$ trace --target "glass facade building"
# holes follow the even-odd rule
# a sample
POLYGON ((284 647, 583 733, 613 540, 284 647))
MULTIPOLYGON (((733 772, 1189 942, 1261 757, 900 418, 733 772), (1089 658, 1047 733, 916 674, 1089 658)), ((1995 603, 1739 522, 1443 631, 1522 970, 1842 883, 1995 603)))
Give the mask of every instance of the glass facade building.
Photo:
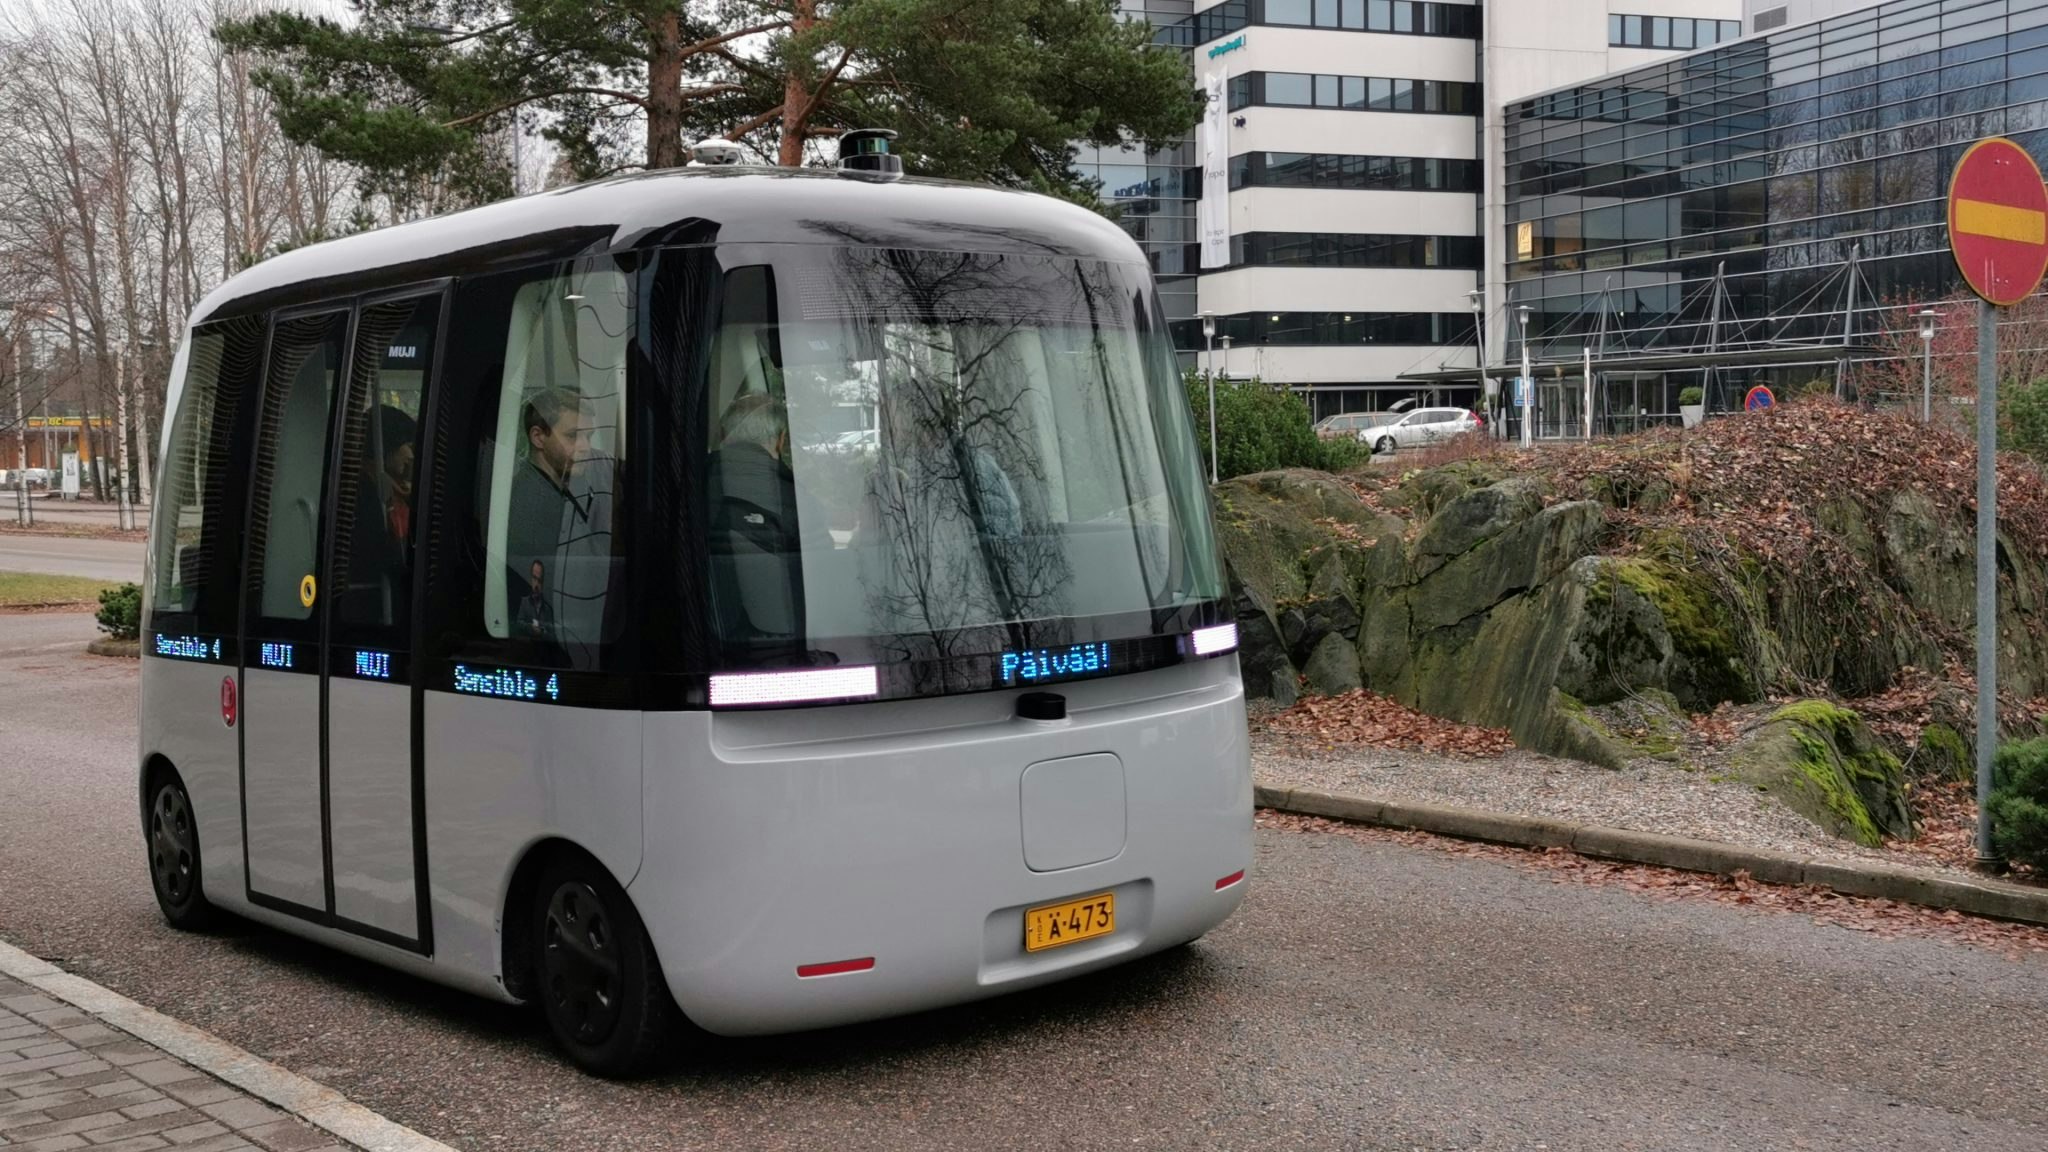
MULTIPOLYGON (((1967 145, 1987 135, 2010 136, 2039 159, 2048 158, 2048 0, 1892 0, 1823 21, 1762 34, 1511 104, 1505 110, 1506 235, 1498 238, 1513 303, 1531 305, 1530 341, 1543 362, 1573 361, 1596 333, 1603 354, 1705 348, 1714 332, 1738 330, 1776 342, 1869 341, 1879 330, 1911 326, 1906 307, 1945 297, 1962 287, 1948 250, 1944 203, 1948 177, 1967 145)), ((1802 382, 1818 374, 1809 366, 1744 367, 1608 379, 1604 410, 1659 414, 1676 411, 1671 392, 1706 381, 1712 408, 1737 403, 1749 384, 1802 382)))
MULTIPOLYGON (((1134 148, 1079 146, 1075 167, 1082 176, 1100 181, 1099 197, 1116 210, 1118 221, 1140 245, 1156 278, 1162 307, 1170 320, 1184 320, 1197 314, 1196 266, 1191 257, 1197 246, 1196 207, 1200 192, 1200 166, 1192 132, 1185 140, 1153 153, 1134 148)), ((1120 12, 1125 19, 1148 21, 1155 26, 1154 43, 1158 50, 1188 54, 1192 49, 1195 0, 1119 0, 1120 12)))

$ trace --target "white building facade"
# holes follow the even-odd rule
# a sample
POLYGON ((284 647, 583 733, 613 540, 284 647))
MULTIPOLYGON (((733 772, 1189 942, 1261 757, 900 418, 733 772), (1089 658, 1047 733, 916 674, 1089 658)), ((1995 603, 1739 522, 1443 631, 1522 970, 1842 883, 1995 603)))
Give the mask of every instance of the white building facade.
POLYGON ((1183 252, 1163 256, 1176 272, 1195 272, 1194 311, 1213 314, 1217 337, 1205 342, 1199 320, 1175 315, 1176 343, 1222 375, 1259 378, 1308 392, 1315 414, 1380 408, 1409 395, 1476 404, 1475 385, 1419 385, 1408 375, 1475 364, 1474 303, 1482 298, 1492 363, 1512 347, 1504 270, 1513 239, 1503 212, 1502 106, 1519 98, 1734 38, 1742 29, 1743 0, 1229 0, 1195 11, 1177 35, 1188 46, 1198 86, 1220 80, 1227 106, 1220 141, 1199 132, 1185 189, 1194 197, 1204 159, 1228 172, 1228 194, 1209 199, 1183 252), (1199 240, 1205 226, 1229 237, 1206 252, 1199 240))

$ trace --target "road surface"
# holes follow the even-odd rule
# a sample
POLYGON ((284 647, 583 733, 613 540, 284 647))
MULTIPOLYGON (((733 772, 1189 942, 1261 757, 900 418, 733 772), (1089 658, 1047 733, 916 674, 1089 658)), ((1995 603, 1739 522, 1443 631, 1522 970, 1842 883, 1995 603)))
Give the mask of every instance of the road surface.
POLYGON ((141 581, 145 550, 142 541, 0 532, 0 570, 80 576, 112 582, 141 581))
POLYGON ((1253 889, 1241 914, 1190 949, 1077 982, 964 1008, 822 1034, 703 1044, 648 1080, 620 1085, 587 1079, 560 1061, 533 1015, 455 994, 250 925, 200 937, 166 929, 149 896, 133 788, 135 664, 78 654, 94 627, 85 616, 0 615, 0 937, 332 1086, 389 1117, 464 1149, 1541 1149, 2013 1149, 2048 1148, 2048 965, 1928 939, 1884 939, 1785 914, 1704 901, 1661 902, 1620 887, 1560 885, 1536 871, 1403 845, 1297 832, 1261 831, 1253 889))

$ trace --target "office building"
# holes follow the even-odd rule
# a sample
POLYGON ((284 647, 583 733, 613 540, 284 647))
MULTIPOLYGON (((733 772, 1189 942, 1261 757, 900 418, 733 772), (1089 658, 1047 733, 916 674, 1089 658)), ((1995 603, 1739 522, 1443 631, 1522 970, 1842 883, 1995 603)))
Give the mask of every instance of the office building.
MULTIPOLYGON (((1499 157, 1505 126, 1495 95, 1524 95, 1733 39, 1739 32, 1740 0, 1573 0, 1483 4, 1457 0, 1228 0, 1193 11, 1161 41, 1189 45, 1196 80, 1224 93, 1218 147, 1207 159, 1228 181, 1225 195, 1210 189, 1217 240, 1205 258, 1198 224, 1204 155, 1199 136, 1180 175, 1129 167, 1130 184, 1104 183, 1163 279, 1173 279, 1176 344, 1231 376, 1255 376, 1308 392, 1316 415, 1375 407, 1418 393, 1446 402, 1477 402, 1474 294, 1483 300, 1490 342, 1506 316, 1503 267, 1486 249, 1505 227, 1499 157), (1416 372, 1466 368, 1466 380, 1416 380, 1416 372), (1207 355, 1199 312, 1215 314, 1214 356, 1207 355), (1187 235, 1177 256, 1164 237, 1187 235), (1194 276, 1192 309, 1182 279, 1194 276)), ((1155 22, 1173 17, 1149 0, 1155 22)))
MULTIPOLYGON (((1966 146, 1988 135, 2010 136, 2040 160, 2048 157, 2048 0, 1890 0, 1878 3, 1751 1, 1746 19, 1764 29, 1731 43, 1504 102, 1503 218, 1495 234, 1502 290, 1532 308, 1532 350, 1555 407, 1538 425, 1563 436, 1583 428, 1588 395, 1595 430, 1623 430, 1672 413, 1678 388, 1702 384, 1710 410, 1739 407, 1752 387, 1826 386, 1847 360, 1880 346, 1882 333, 1911 327, 1910 311, 1962 288, 1949 251, 1944 204, 1948 179, 1966 146), (1581 369, 1591 353, 1592 389, 1581 369)), ((1510 342, 1493 347, 1493 364, 1512 363, 1519 351, 1510 342)))

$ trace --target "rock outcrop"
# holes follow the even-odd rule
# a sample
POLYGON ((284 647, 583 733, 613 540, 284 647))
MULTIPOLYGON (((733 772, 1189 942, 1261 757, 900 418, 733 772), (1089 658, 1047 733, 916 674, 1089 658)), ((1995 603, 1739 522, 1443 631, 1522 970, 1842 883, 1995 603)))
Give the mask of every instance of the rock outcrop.
POLYGON ((1742 739, 1730 756, 1737 774, 1834 835, 1876 848, 1886 839, 1910 839, 1914 832, 1903 767, 1854 711, 1817 699, 1788 705, 1742 739))
MULTIPOLYGON (((1940 668, 1943 636, 1966 635, 1973 611, 1965 534, 1920 491, 1901 491, 1876 522, 1854 501, 1832 497, 1814 514, 1866 580, 1876 581, 1867 616, 1848 612, 1840 572, 1826 585, 1753 556, 1715 556, 1721 575, 1676 532, 1636 524, 1626 536, 1611 527, 1619 508, 1661 507, 1672 496, 1657 486, 1623 492, 1611 481, 1580 486, 1602 499, 1567 499, 1534 476, 1504 476, 1470 462, 1411 475, 1370 502, 1350 481, 1299 469, 1240 477, 1217 487, 1218 522, 1238 612, 1248 692, 1290 703, 1301 690, 1332 694, 1363 686, 1449 720, 1508 729, 1523 747, 1617 767, 1638 752, 1592 719, 1586 707, 1666 695, 1691 713, 1824 686, 1844 695, 1880 692, 1909 667, 1940 668)), ((2014 567, 2001 587, 2004 684, 2021 695, 2048 687, 2048 574, 2038 552, 2001 550, 2014 567)), ((1966 774, 1973 753, 1965 699, 1952 692, 1912 756, 1914 771, 1966 774)))

